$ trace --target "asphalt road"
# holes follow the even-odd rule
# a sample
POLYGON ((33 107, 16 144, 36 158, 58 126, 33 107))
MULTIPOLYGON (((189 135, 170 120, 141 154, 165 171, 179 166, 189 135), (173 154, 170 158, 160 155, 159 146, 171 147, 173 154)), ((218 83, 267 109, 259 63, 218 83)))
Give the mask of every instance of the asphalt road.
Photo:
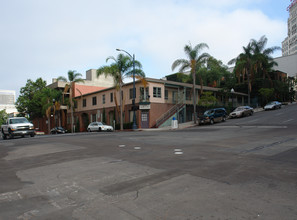
POLYGON ((252 116, 238 119, 232 119, 210 126, 198 126, 180 130, 166 131, 162 130, 150 131, 72 134, 19 138, 0 142, 0 219, 132 219, 282 219, 297 219, 297 104, 285 106, 279 110, 256 113, 252 116))

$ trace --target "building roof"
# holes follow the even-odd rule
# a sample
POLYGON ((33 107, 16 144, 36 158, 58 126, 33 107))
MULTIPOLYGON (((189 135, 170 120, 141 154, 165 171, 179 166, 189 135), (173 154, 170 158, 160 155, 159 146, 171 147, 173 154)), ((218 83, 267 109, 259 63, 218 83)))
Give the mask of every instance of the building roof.
POLYGON ((108 87, 103 87, 91 86, 75 84, 74 95, 74 97, 76 97, 87 94, 97 92, 105 89, 108 87))

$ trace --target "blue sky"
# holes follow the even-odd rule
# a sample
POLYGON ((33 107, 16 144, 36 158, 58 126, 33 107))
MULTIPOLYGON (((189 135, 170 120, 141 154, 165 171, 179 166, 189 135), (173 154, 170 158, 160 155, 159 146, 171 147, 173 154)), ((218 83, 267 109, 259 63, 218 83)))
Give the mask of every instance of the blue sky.
MULTIPOLYGON (((61 76, 66 76, 68 70, 75 70, 83 74, 89 69, 106 65, 105 61, 108 56, 114 56, 118 54, 116 48, 123 49, 134 55, 143 65, 143 69, 147 76, 153 78, 160 78, 172 73, 171 66, 175 59, 185 58, 183 50, 184 45, 190 42, 194 45, 203 42, 208 44, 209 49, 205 51, 226 64, 230 60, 242 52, 242 47, 247 45, 250 39, 259 39, 262 35, 266 35, 268 39, 268 46, 280 46, 287 34, 287 21, 289 14, 286 10, 291 0, 164 0, 111 0, 107 1, 97 0, 25 0, 0 0, 0 72, 1 76, 0 89, 13 90, 18 94, 21 87, 25 86, 27 79, 35 80, 40 76, 50 84, 52 79, 61 76)), ((281 56, 281 51, 274 54, 274 57, 281 56)))

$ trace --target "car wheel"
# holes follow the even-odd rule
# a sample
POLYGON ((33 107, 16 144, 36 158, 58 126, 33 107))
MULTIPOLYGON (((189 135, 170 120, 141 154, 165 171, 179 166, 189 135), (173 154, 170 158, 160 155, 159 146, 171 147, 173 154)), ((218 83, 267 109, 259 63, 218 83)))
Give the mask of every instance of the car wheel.
POLYGON ((34 137, 36 135, 34 134, 30 134, 30 137, 34 137))
POLYGON ((90 128, 88 128, 87 131, 90 132, 91 132, 90 128))
POLYGON ((6 134, 2 131, 2 136, 3 140, 6 140, 7 138, 6 134))
POLYGON ((214 124, 214 120, 212 119, 210 119, 210 124, 213 125, 214 124))
POLYGON ((98 132, 101 132, 102 130, 100 126, 98 129, 98 132))
POLYGON ((226 117, 224 116, 223 115, 222 122, 225 122, 226 121, 226 117))

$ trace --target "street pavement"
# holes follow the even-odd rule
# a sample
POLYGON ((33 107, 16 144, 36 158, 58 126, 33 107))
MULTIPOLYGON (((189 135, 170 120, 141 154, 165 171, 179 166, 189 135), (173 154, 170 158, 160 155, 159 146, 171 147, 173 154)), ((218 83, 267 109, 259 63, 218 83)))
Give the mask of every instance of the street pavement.
POLYGON ((211 219, 248 219, 297 220, 297 140, 296 136, 297 128, 297 105, 288 105, 279 110, 264 112, 257 112, 253 116, 230 120, 210 126, 193 126, 189 124, 183 128, 176 129, 123 132, 109 132, 38 136, 33 138, 17 138, 0 142, 0 219, 84 219, 88 220, 99 219, 211 219))

